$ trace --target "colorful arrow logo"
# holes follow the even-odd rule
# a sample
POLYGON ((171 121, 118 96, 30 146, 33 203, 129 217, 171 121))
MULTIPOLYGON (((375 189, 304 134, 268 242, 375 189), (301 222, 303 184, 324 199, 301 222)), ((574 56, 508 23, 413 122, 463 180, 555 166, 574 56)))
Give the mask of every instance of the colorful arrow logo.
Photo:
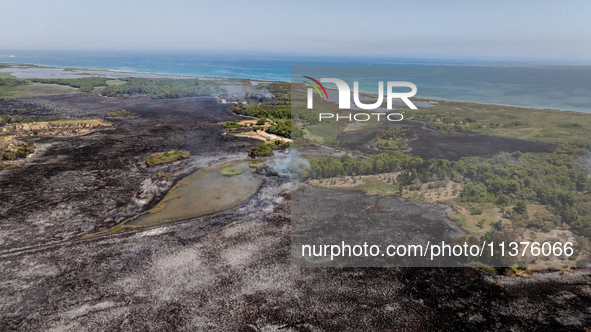
MULTIPOLYGON (((326 91, 323 85, 317 80, 311 77, 305 76, 304 77, 309 79, 316 83, 324 92, 325 97, 326 95, 326 100, 328 100, 328 96, 326 91)), ((304 82, 311 86, 317 91, 321 98, 321 99, 325 99, 317 86, 309 82, 304 82)))

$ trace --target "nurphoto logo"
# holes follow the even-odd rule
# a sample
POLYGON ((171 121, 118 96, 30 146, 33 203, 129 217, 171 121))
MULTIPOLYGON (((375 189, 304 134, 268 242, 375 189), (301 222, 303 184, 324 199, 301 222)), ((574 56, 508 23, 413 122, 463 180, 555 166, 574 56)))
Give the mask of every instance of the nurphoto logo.
MULTIPOLYGON (((339 109, 351 109, 350 98, 351 91, 349 85, 343 80, 335 78, 321 78, 320 81, 308 76, 304 76, 318 85, 317 86, 309 82, 304 82, 314 88, 308 88, 307 101, 308 110, 313 108, 313 93, 315 89, 318 93, 320 98, 328 100, 328 94, 321 82, 328 83, 335 83, 338 89, 339 99, 339 109), (319 87, 323 90, 324 96, 322 94, 319 87)), ((418 109, 408 98, 413 96, 417 93, 417 88, 415 84, 409 82, 399 81, 387 81, 387 109, 392 110, 392 100, 396 98, 400 99, 411 109, 418 109), (392 87, 406 87, 411 88, 411 92, 396 92, 392 91, 392 87)), ((358 81, 354 81, 354 91, 353 95, 355 104, 359 109, 371 110, 380 107, 383 102, 383 81, 378 81, 378 98, 376 102, 372 104, 365 104, 360 102, 359 95, 359 85, 358 81)))

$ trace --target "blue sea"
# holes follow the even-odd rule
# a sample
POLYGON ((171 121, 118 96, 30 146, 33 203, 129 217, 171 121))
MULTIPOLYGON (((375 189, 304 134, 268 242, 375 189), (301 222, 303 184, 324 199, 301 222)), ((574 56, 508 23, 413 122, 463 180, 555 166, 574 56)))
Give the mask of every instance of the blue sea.
MULTIPOLYGON (((132 72, 231 78, 245 78, 261 80, 292 81, 292 67, 340 66, 359 66, 370 67, 375 77, 385 80, 410 81, 418 86, 417 97, 530 107, 566 110, 591 113, 591 66, 565 66, 561 63, 541 62, 398 58, 359 56, 354 57, 257 54, 243 54, 235 52, 218 53, 123 51, 23 51, 0 50, 0 55, 15 55, 0 58, 0 63, 14 63, 33 64, 53 67, 99 69, 132 72), (391 78, 392 70, 385 71, 383 78, 379 73, 382 66, 398 66, 391 78)), ((377 86, 360 83, 362 92, 376 93, 377 86)), ((344 71, 335 71, 336 75, 344 71)))

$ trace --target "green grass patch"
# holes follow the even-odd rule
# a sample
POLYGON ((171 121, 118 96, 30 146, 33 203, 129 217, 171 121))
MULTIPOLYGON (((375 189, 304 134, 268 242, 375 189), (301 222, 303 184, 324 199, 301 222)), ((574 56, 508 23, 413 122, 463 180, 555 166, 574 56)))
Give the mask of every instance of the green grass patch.
POLYGON ((312 135, 322 137, 323 142, 319 142, 325 144, 329 144, 333 143, 338 135, 346 128, 348 124, 346 122, 342 121, 325 120, 306 127, 312 135))
POLYGON ((447 216, 450 220, 457 222, 462 228, 465 228, 467 225, 467 219, 464 217, 460 215, 448 213, 447 216))
POLYGON ((111 228, 109 231, 110 234, 116 234, 120 233, 133 229, 133 227, 127 226, 120 224, 121 225, 117 225, 111 228))
POLYGON ((396 194, 399 188, 398 184, 389 184, 381 182, 376 180, 357 187, 357 189, 360 189, 366 193, 366 194, 371 195, 386 196, 396 194))
POLYGON ((491 135, 552 143, 566 143, 578 140, 591 143, 591 118, 588 113, 541 109, 526 108, 465 102, 441 101, 431 108, 405 112, 405 119, 414 119, 427 122, 441 121, 434 124, 437 130, 448 133, 460 133, 457 129, 491 135))
POLYGON ((116 86, 125 84, 127 82, 120 80, 117 79, 113 80, 107 80, 106 83, 107 86, 116 86))
POLYGON ((14 92, 17 90, 17 87, 26 84, 24 81, 8 77, 0 77, 0 98, 8 98, 13 97, 14 92))
POLYGON ((162 153, 158 153, 151 155, 146 161, 146 166, 151 167, 161 164, 169 163, 175 161, 184 159, 189 158, 190 154, 188 151, 170 150, 172 151, 162 153))
POLYGON ((222 169, 221 172, 220 172, 222 176, 232 176, 241 174, 244 171, 240 168, 234 167, 229 167, 222 169))
POLYGON ((237 123, 238 122, 232 121, 229 121, 224 123, 224 125, 228 128, 234 129, 235 128, 241 128, 245 126, 237 123))
POLYGON ((123 110, 115 110, 108 113, 107 112, 107 116, 114 117, 125 117, 134 115, 134 113, 126 111, 127 110, 121 109, 123 110))
POLYGON ((11 87, 6 87, 0 86, 0 98, 17 98, 32 97, 43 96, 58 95, 80 93, 79 89, 74 88, 69 86, 53 84, 30 83, 26 83, 11 87))

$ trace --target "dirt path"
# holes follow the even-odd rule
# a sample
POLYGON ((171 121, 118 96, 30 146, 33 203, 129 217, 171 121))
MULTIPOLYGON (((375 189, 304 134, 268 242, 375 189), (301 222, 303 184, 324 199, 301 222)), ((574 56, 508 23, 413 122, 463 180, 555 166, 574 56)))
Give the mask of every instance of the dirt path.
POLYGON ((257 130, 259 131, 253 131, 240 134, 234 134, 233 136, 241 137, 245 137, 257 139, 264 141, 266 141, 269 139, 279 140, 285 142, 292 142, 292 140, 287 138, 282 137, 272 134, 266 132, 261 130, 257 130))

